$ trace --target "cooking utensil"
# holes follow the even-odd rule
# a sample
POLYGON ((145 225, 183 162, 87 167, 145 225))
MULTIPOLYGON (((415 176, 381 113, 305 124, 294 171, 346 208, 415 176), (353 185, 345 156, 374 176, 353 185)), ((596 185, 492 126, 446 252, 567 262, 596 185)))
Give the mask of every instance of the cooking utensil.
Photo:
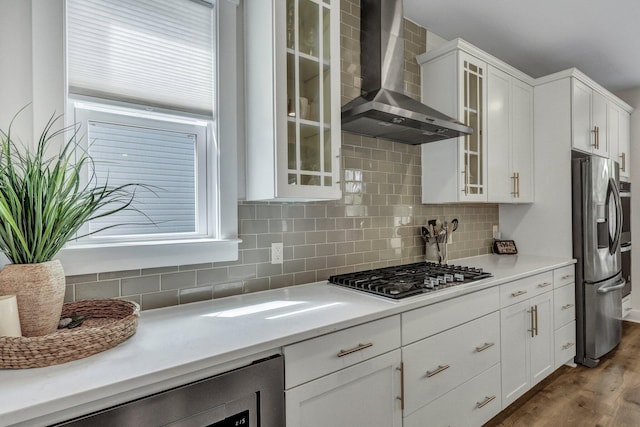
POLYGON ((421 234, 426 243, 430 243, 429 242, 431 236, 427 227, 423 226, 421 228, 421 234))

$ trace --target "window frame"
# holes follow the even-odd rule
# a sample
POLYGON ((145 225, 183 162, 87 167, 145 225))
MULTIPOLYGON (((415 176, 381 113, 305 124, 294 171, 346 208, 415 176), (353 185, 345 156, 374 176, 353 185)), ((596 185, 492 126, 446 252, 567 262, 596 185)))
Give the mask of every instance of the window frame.
MULTIPOLYGON (((242 63, 242 6, 233 0, 217 0, 215 17, 217 34, 216 41, 216 86, 214 90, 217 95, 214 106, 216 126, 213 131, 213 140, 218 142, 212 148, 211 157, 215 155, 216 167, 211 173, 216 173, 217 191, 215 207, 216 217, 210 219, 214 232, 212 236, 188 240, 173 240, 134 242, 123 242, 107 244, 76 244, 64 246, 56 258, 61 261, 67 275, 72 275, 206 263, 230 261, 237 261, 239 244, 238 233, 237 204, 238 187, 237 160, 239 140, 242 136, 241 110, 243 85, 241 73, 242 63)), ((65 106, 65 115, 68 124, 74 124, 68 118, 74 115, 69 109, 69 95, 65 71, 64 92, 56 104, 65 106)), ((61 0, 58 5, 62 7, 61 21, 52 23, 63 28, 63 41, 59 46, 59 54, 65 58, 64 48, 66 37, 65 2, 61 0)), ((46 39, 47 32, 34 33, 34 49, 40 46, 51 46, 51 41, 46 39)))
MULTIPOLYGON (((218 162, 214 155, 216 142, 213 136, 214 124, 212 120, 199 119, 185 115, 177 115, 152 111, 148 107, 144 110, 118 106, 111 102, 75 96, 69 98, 68 110, 73 112, 75 125, 80 125, 78 145, 85 151, 90 147, 88 122, 112 123, 118 125, 138 127, 161 128, 168 131, 190 133, 196 134, 196 173, 194 177, 196 182, 196 231, 188 233, 162 233, 158 234, 106 236, 92 235, 68 243, 69 246, 85 244, 99 244, 172 240, 196 240, 202 238, 215 239, 218 231, 214 219, 217 213, 217 190, 219 186, 217 180, 218 162)), ((77 234, 82 235, 89 231, 89 224, 84 224, 77 234)), ((84 177, 89 177, 88 167, 83 172, 84 177)))

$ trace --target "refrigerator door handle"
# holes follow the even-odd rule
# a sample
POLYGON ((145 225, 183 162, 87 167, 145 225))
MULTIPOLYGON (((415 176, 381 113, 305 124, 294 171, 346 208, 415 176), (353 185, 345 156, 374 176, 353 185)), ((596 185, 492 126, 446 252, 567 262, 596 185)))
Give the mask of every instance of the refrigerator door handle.
POLYGON ((609 251, 611 255, 614 255, 619 246, 622 230, 622 221, 623 221, 620 197, 616 182, 613 178, 609 178, 609 193, 607 196, 606 204, 607 206, 612 202, 611 195, 613 195, 613 202, 615 207, 616 217, 616 221, 614 234, 613 239, 610 240, 610 244, 609 251))
POLYGON ((598 294, 606 294, 623 288, 626 284, 626 280, 622 277, 615 285, 603 288, 599 288, 597 291, 598 294))

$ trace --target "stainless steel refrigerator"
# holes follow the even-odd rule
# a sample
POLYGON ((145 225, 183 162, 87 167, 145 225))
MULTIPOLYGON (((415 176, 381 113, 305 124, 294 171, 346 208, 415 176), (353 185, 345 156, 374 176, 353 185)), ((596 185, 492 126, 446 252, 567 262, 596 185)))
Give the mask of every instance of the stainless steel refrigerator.
POLYGON ((600 358, 618 345, 621 337, 622 318, 621 295, 625 282, 621 272, 620 242, 622 230, 623 217, 618 185, 619 172, 617 163, 611 160, 595 156, 579 157, 575 152, 572 164, 573 208, 573 252, 576 259, 576 362, 591 367, 597 366, 600 358))

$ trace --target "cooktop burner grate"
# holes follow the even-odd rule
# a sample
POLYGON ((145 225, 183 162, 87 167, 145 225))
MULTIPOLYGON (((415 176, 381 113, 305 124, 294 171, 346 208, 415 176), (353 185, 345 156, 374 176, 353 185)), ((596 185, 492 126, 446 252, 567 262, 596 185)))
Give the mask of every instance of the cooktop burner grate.
POLYGON ((416 263, 365 271, 336 275, 329 277, 329 282, 342 286, 394 299, 400 299, 479 280, 493 276, 489 273, 485 272, 480 268, 476 268, 452 265, 442 265, 431 262, 420 262, 416 263))

